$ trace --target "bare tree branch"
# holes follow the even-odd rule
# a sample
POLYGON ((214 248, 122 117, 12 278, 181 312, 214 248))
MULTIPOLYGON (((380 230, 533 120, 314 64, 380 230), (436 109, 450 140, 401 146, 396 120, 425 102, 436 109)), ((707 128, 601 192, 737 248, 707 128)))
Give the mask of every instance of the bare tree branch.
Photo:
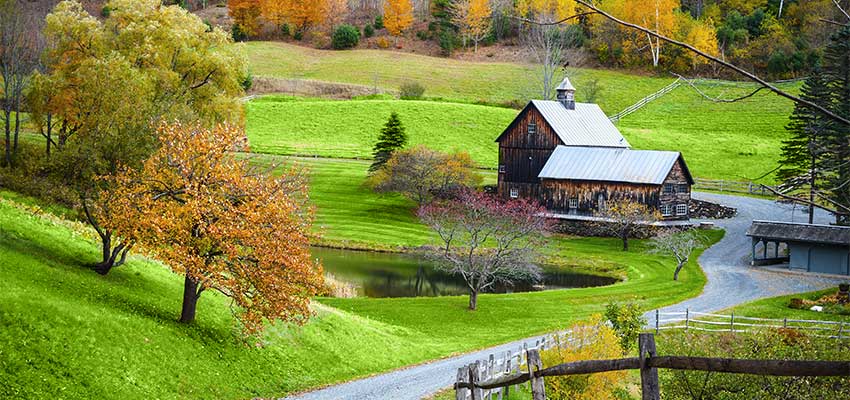
POLYGON ((838 0, 833 0, 833 2, 840 12, 850 21, 850 14, 840 6, 838 0))
POLYGON ((674 73, 673 74, 686 83, 699 94, 704 98, 708 100, 713 102, 726 103, 731 103, 735 102, 749 98, 753 96, 765 88, 766 87, 761 86, 756 89, 750 93, 743 96, 732 99, 722 99, 718 97, 712 97, 708 95, 701 90, 690 80, 678 74, 674 73))
POLYGON ((594 11, 598 14, 620 25, 640 31, 669 43, 686 49, 736 72, 759 84, 780 96, 788 99, 816 110, 834 120, 850 126, 850 120, 842 117, 812 102, 800 98, 784 91, 776 87, 758 76, 739 67, 702 51, 689 44, 666 37, 642 26, 621 20, 602 10, 592 4, 586 0, 576 0, 577 3, 594 11))

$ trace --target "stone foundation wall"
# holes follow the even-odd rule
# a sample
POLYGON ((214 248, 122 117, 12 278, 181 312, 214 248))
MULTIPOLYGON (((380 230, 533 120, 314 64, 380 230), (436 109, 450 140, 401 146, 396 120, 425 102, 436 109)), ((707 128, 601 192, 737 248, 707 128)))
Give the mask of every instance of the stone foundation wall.
POLYGON ((734 217, 737 213, 737 209, 719 204, 695 199, 691 199, 689 207, 690 217, 693 218, 722 219, 726 219, 734 217))

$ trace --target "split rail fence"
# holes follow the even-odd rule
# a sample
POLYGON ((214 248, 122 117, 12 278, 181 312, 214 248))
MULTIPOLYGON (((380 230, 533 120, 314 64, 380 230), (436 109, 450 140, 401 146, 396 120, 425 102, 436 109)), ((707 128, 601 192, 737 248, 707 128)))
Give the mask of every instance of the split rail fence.
POLYGON ((724 192, 744 193, 768 196, 773 194, 770 188, 777 189, 772 187, 761 184, 750 182, 731 181, 723 180, 714 180, 699 178, 695 178, 695 188, 697 189, 712 190, 724 192))
POLYGON ((657 400, 661 397, 657 369, 665 369, 735 373, 766 376, 850 376, 850 361, 812 361, 760 360, 673 356, 657 356, 654 335, 649 333, 644 333, 639 336, 639 356, 619 359, 581 361, 561 364, 543 369, 538 348, 528 349, 525 353, 525 371, 519 370, 486 379, 481 378, 480 363, 475 363, 459 369, 455 386, 456 400, 482 400, 486 398, 492 399, 495 393, 502 399, 502 390, 506 392, 510 387, 529 382, 533 400, 545 400, 545 377, 588 374, 622 370, 640 370, 642 396, 642 400, 657 400))
POLYGON ((620 112, 608 118, 611 122, 616 123, 626 116, 638 110, 647 104, 663 96, 681 85, 681 78, 677 78, 674 82, 647 96, 620 112))
POLYGON ((691 311, 687 309, 683 312, 661 312, 656 309, 654 326, 657 333, 662 330, 678 329, 714 332, 746 332, 758 329, 773 328, 791 329, 811 332, 812 336, 826 337, 836 339, 850 339, 850 323, 838 321, 808 320, 786 318, 782 319, 761 318, 736 315, 734 313, 727 315, 691 311))

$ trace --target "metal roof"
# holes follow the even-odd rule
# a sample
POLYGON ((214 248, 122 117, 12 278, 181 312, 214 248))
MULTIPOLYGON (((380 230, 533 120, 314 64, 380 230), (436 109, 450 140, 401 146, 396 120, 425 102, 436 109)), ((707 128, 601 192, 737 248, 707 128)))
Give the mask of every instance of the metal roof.
POLYGON ((561 90, 569 90, 574 91, 576 90, 571 83, 567 77, 565 77, 561 84, 558 86, 556 90, 560 91, 561 90))
POLYGON ((625 148, 585 147, 579 147, 557 146, 538 176, 542 179, 561 179, 634 183, 659 185, 663 183, 674 165, 680 157, 680 153, 667 151, 633 150, 625 148))
POLYGON ((783 241, 817 243, 843 245, 850 246, 850 227, 835 226, 829 225, 809 224, 773 221, 761 221, 755 220, 746 235, 753 237, 783 241))
POLYGON ((609 147, 628 148, 630 145, 597 104, 575 103, 575 110, 570 110, 558 101, 552 101, 532 100, 532 104, 541 114, 566 146, 586 146, 609 147))

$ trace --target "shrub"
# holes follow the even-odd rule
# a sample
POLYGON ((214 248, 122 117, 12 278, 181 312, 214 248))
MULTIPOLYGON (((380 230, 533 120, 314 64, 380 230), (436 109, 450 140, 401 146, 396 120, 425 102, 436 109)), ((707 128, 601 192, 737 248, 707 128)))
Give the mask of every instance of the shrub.
POLYGON ((299 30, 296 29, 293 34, 293 39, 295 39, 297 41, 301 41, 303 38, 303 31, 299 30))
POLYGON ((382 15, 379 15, 375 17, 374 24, 373 24, 375 29, 382 29, 384 28, 383 19, 382 15))
POLYGON ((439 40, 439 44, 441 49, 444 56, 451 56, 455 48, 455 37, 451 32, 447 31, 440 32, 439 40))
POLYGON ((281 30, 281 34, 285 37, 289 37, 292 33, 291 34, 291 29, 289 24, 282 24, 280 28, 281 30))
POLYGON ((111 8, 107 5, 106 5, 102 7, 101 11, 101 15, 103 18, 107 18, 110 16, 111 12, 111 8))
POLYGON ((390 47, 390 42, 388 38, 384 37, 379 37, 376 41, 377 46, 382 49, 386 49, 390 47))
POLYGON ((335 49, 349 49, 358 45, 360 37, 360 31, 352 25, 345 24, 340 26, 333 32, 332 41, 332 47, 335 49))
MULTIPOLYGON (((569 339, 558 343, 555 347, 541 352, 541 359, 545 368, 564 363, 587 360, 611 359, 621 357, 622 352, 615 332, 603 322, 601 316, 595 315, 589 321, 577 324, 571 327, 571 333, 569 339)), ((545 382, 547 398, 552 400, 585 399, 589 400, 617 398, 618 387, 627 377, 626 371, 614 371, 610 372, 582 375, 547 377, 545 382)))
POLYGON ((375 31, 374 27, 370 24, 366 24, 368 25, 365 25, 363 30, 364 34, 365 37, 369 38, 375 35, 375 31))
POLYGON ((327 33, 321 31, 317 31, 312 33, 310 39, 311 39, 311 43, 314 47, 319 48, 328 48, 331 43, 331 39, 327 33))
POLYGON ((416 99, 421 99, 425 91, 425 87, 417 82, 407 82, 402 84, 400 88, 400 97, 405 100, 416 99))
POLYGON ((239 24, 235 24, 232 26, 231 33, 232 37, 235 42, 242 42, 248 39, 247 33, 242 29, 242 28, 239 24))
POLYGON ((240 85, 242 86, 243 90, 247 92, 248 91, 252 88, 253 84, 253 75, 251 72, 247 72, 245 76, 240 80, 240 85))
POLYGON ((426 31, 420 31, 422 30, 416 32, 416 34, 417 38, 424 41, 429 40, 429 33, 426 31))
POLYGON ((610 322, 614 331, 619 338, 623 351, 627 353, 637 342, 639 334, 646 322, 636 304, 631 302, 621 305, 615 302, 607 304, 606 309, 605 316, 610 322))

